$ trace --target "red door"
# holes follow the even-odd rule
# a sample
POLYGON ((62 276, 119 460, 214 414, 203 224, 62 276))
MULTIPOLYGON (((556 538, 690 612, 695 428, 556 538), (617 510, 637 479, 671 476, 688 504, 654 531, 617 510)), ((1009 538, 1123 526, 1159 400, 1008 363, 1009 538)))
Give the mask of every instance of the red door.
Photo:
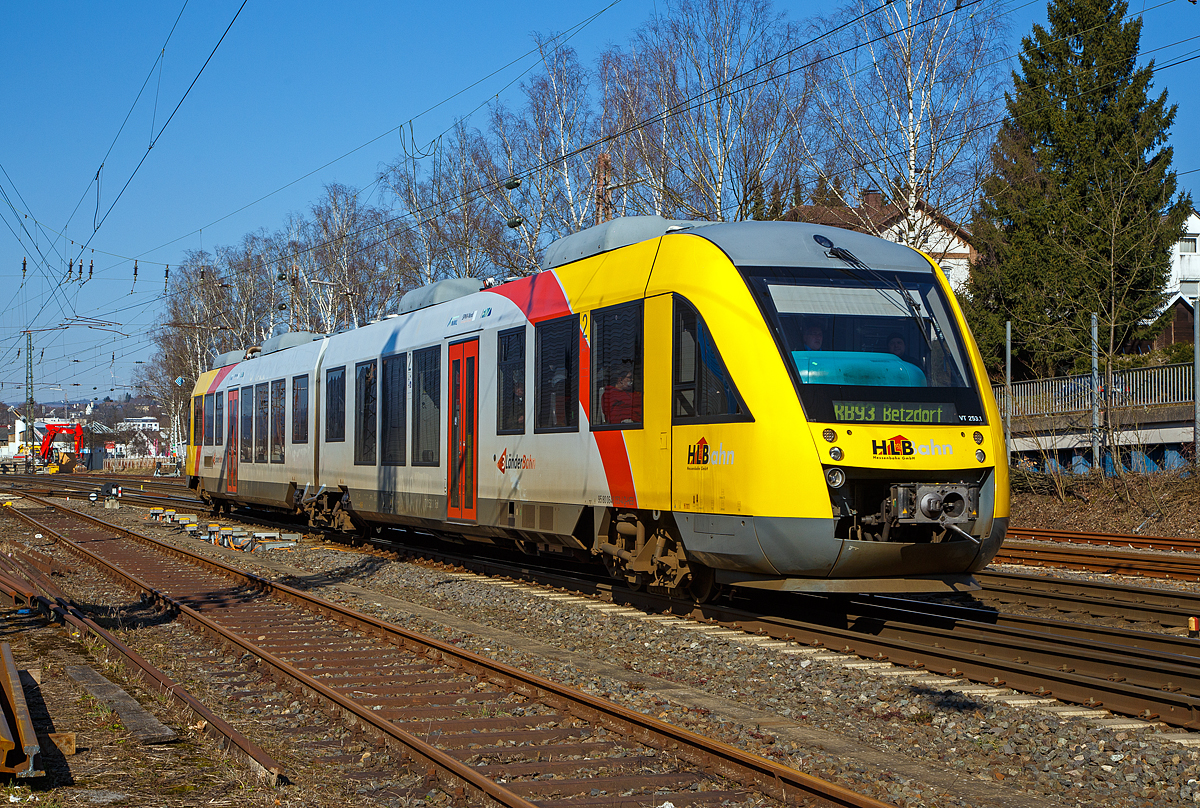
POLYGON ((226 458, 225 467, 226 493, 237 493, 238 477, 239 443, 238 439, 239 409, 239 394, 237 390, 229 390, 226 411, 228 415, 228 426, 226 434, 226 458))
POLYGON ((449 378, 450 410, 448 482, 448 519, 475 520, 477 516, 477 437, 478 339, 449 345, 449 378))

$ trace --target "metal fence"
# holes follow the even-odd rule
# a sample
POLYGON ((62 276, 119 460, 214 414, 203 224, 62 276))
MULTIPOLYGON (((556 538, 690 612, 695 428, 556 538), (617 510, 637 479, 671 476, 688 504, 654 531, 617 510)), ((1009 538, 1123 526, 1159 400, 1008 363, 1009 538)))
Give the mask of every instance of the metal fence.
MULTIPOLYGON (((1129 407, 1175 404, 1189 404, 1193 402, 1193 367, 1191 363, 1122 370, 1114 372, 1111 385, 1106 386, 1102 376, 1099 392, 1100 406, 1129 407)), ((1091 411, 1093 395, 1091 374, 1016 382, 1012 384, 1013 416, 1064 414, 1091 411)), ((1002 415, 1005 411, 1007 397, 1004 385, 994 385, 993 390, 1002 415)))

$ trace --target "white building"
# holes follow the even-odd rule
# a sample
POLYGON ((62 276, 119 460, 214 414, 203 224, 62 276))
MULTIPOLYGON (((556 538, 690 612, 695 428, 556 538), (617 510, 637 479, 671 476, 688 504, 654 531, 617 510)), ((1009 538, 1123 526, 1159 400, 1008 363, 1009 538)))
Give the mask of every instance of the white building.
POLYGON ((1168 294, 1178 293, 1187 299, 1194 299, 1200 292, 1200 255, 1197 251, 1200 240, 1200 215, 1194 209, 1186 219, 1182 238, 1171 249, 1171 274, 1167 289, 1168 294))
POLYGON ((123 419, 116 427, 118 431, 147 431, 155 433, 153 437, 157 438, 160 431, 160 427, 156 418, 152 417, 134 417, 123 419))

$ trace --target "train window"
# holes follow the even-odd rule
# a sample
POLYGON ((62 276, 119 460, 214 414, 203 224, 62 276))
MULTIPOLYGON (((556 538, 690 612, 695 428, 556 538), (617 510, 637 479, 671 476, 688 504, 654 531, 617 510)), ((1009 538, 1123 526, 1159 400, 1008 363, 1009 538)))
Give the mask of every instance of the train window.
POLYGON ((253 437, 254 391, 253 387, 247 386, 241 388, 239 399, 240 403, 241 428, 240 445, 240 461, 248 463, 253 462, 253 437))
POLYGON ((270 463, 283 463, 285 459, 286 399, 286 379, 281 379, 270 382, 270 417, 271 421, 270 434, 270 463))
POLYGON ((304 374, 293 378, 292 383, 293 394, 292 399, 292 444, 303 444, 308 442, 308 375, 304 374))
POLYGON ((578 386, 579 318, 575 314, 535 325, 536 375, 535 432, 578 431, 578 386))
POLYGON ((328 370, 326 380, 326 409, 325 442, 343 442, 345 438, 345 366, 328 370))
POLYGON ((192 445, 197 446, 202 445, 203 428, 204 418, 204 398, 201 394, 193 398, 192 445))
POLYGON ((382 358, 382 391, 381 432, 382 453, 381 462, 385 465, 404 465, 406 449, 406 399, 407 377, 407 353, 382 358))
POLYGON ((268 459, 269 397, 269 386, 266 382, 255 386, 255 426, 254 463, 266 463, 268 459))
POLYGON ((749 416, 703 319, 691 304, 676 295, 674 303, 675 315, 673 369, 673 422, 678 423, 704 423, 733 420, 749 420, 749 416))
POLYGON ((413 352, 413 455, 412 462, 414 466, 439 466, 440 432, 440 366, 441 346, 435 346, 413 352))
POLYGON ((643 305, 641 300, 594 311, 591 316, 592 323, 591 422, 593 428, 641 428, 643 419, 642 397, 643 393, 643 305))
POLYGON ((526 352, 526 332, 524 326, 498 333, 497 348, 498 403, 497 419, 497 434, 524 434, 526 413, 525 396, 526 352))
POLYGON ((354 461, 356 465, 375 465, 377 450, 377 420, 378 398, 377 364, 375 360, 356 364, 355 385, 355 416, 354 461))
POLYGON ((204 397, 204 428, 203 437, 205 446, 212 446, 214 435, 213 430, 214 408, 214 403, 215 395, 210 393, 204 397))
POLYGON ((224 400, 225 396, 223 392, 217 392, 214 398, 214 445, 220 446, 223 445, 224 412, 224 400))

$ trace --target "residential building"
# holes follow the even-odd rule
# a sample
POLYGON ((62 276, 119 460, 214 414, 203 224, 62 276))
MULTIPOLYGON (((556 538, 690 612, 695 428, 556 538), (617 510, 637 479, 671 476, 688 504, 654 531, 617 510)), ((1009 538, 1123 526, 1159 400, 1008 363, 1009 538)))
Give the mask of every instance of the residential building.
POLYGON ((805 205, 794 207, 783 216, 784 220, 828 225, 869 233, 900 243, 908 243, 932 257, 944 271, 952 288, 957 291, 963 289, 967 283, 970 263, 975 254, 970 242, 971 235, 966 227, 957 223, 920 198, 916 204, 916 215, 910 223, 903 205, 892 203, 883 204, 883 195, 874 189, 862 192, 860 205, 855 207, 843 206, 805 205), (911 226, 913 232, 909 238, 905 230, 911 226))

